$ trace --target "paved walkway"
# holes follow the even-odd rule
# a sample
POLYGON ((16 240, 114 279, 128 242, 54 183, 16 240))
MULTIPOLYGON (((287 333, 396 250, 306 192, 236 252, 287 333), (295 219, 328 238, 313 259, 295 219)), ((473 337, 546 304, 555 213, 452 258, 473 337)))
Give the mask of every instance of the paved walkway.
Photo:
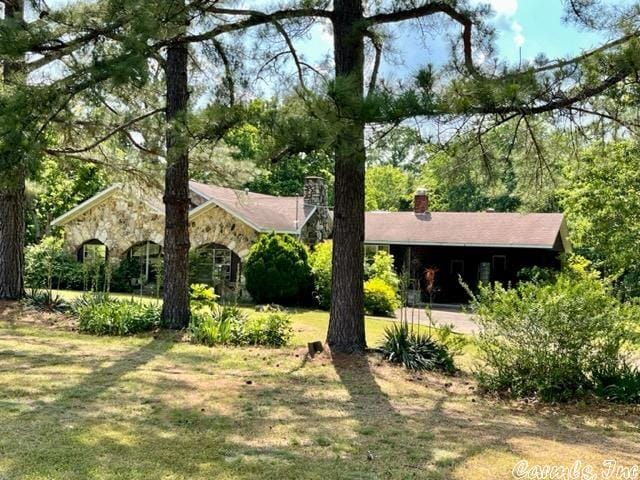
MULTIPOLYGON (((456 307, 439 307, 433 307, 432 315, 433 320, 436 325, 452 325, 455 332, 467 334, 474 334, 478 333, 479 329, 478 325, 473 321, 470 314, 462 312, 460 308, 456 307)), ((429 321, 426 315, 424 308, 415 307, 415 308, 408 307, 405 312, 410 323, 413 315, 413 321, 424 325, 428 325, 429 321)), ((399 309, 396 313, 396 321, 401 318, 399 309)))

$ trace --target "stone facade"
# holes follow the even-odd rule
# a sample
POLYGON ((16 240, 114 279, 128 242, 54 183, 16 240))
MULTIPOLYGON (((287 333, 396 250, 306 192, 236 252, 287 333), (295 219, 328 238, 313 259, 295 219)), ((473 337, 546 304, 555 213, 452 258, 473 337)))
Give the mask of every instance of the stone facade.
POLYGON ((303 227, 301 231, 301 241, 307 245, 312 246, 329 238, 332 231, 332 220, 328 204, 328 191, 326 181, 320 177, 306 177, 304 185, 304 201, 305 205, 313 205, 317 207, 316 212, 303 227))
POLYGON ((164 215, 158 210, 129 192, 118 189, 102 202, 88 210, 64 225, 64 232, 65 246, 74 254, 82 244, 95 238, 107 246, 110 258, 115 259, 122 257, 129 248, 141 242, 150 241, 164 245, 164 215))
MULTIPOLYGON (((89 207, 63 224, 65 243, 67 249, 74 254, 87 241, 98 240, 108 247, 109 256, 113 261, 122 258, 131 247, 142 242, 149 241, 164 246, 164 220, 163 207, 160 193, 140 190, 130 186, 119 186, 89 207)), ((196 212, 190 219, 190 233, 191 247, 196 248, 213 243, 227 247, 242 260, 246 258, 252 245, 260 234, 252 227, 213 203, 196 212)), ((324 179, 317 177, 309 177, 305 180, 304 195, 305 206, 312 205, 317 207, 315 212, 301 230, 301 241, 311 246, 328 238, 331 234, 332 220, 328 206, 327 189, 324 179)), ((206 200, 192 191, 191 198, 192 208, 203 204, 206 200)))
POLYGON ((222 245, 230 249, 242 259, 246 258, 249 252, 251 246, 258 236, 257 232, 236 217, 232 216, 223 209, 212 204, 210 207, 206 207, 190 220, 190 239, 192 248, 196 248, 210 243, 214 243, 222 245))

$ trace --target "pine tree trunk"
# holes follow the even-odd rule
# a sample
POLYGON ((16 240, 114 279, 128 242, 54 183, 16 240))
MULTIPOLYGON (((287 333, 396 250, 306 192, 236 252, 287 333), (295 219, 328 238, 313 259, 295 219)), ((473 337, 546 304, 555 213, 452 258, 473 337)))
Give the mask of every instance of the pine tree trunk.
POLYGON ((177 43, 168 48, 166 66, 166 108, 167 130, 166 138, 167 154, 167 167, 165 177, 165 191, 164 195, 165 215, 164 285, 162 318, 166 326, 179 329, 187 326, 189 321, 189 298, 188 257, 190 245, 189 236, 189 172, 188 149, 185 126, 188 98, 188 76, 187 72, 188 54, 187 44, 177 43))
POLYGON ((363 282, 364 278, 363 257, 364 223, 364 180, 365 162, 364 127, 359 110, 363 96, 363 86, 364 44, 362 30, 363 9, 361 0, 335 0, 333 24, 334 30, 334 52, 337 82, 341 91, 336 97, 337 106, 342 118, 337 139, 335 157, 335 194, 332 273, 332 298, 327 342, 332 351, 347 353, 362 352, 366 349, 364 314, 363 282))
POLYGON ((23 166, 17 166, 0 184, 0 299, 17 299, 21 297, 24 291, 23 282, 24 256, 25 226, 25 214, 24 209, 25 201, 25 179, 23 166))
MULTIPOLYGON (((25 216, 25 172, 24 165, 19 164, 11 168, 7 168, 0 179, 0 299, 18 299, 24 292, 23 278, 24 270, 25 216)), ((3 82, 8 82, 20 81, 24 65, 20 62, 5 64, 2 69, 3 82)), ((22 0, 6 0, 5 5, 5 17, 23 21, 24 12, 22 0)))

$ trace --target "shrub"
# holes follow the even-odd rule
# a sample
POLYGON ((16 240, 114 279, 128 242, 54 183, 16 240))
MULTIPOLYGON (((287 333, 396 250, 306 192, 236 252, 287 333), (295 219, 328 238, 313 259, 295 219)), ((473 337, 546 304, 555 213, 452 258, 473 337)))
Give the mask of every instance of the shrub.
POLYGON ((131 279, 140 277, 140 267, 137 259, 129 257, 125 257, 116 264, 112 271, 111 275, 110 290, 116 292, 121 292, 128 293, 132 292, 136 289, 132 284, 131 279))
POLYGON ((219 297, 215 292, 214 288, 206 284, 190 284, 190 299, 191 303, 199 305, 208 306, 212 308, 217 305, 217 301, 219 297))
POLYGON ((640 404, 640 372, 637 368, 630 366, 626 361, 620 365, 614 367, 609 370, 603 369, 597 369, 594 373, 594 389, 597 396, 604 398, 609 401, 619 403, 640 404))
POLYGON ((276 347, 281 347, 288 344, 293 334, 292 324, 290 316, 285 313, 269 313, 269 314, 252 317, 245 325, 244 334, 241 344, 258 345, 276 347))
POLYGON ((36 289, 49 289, 56 288, 79 289, 83 284, 83 266, 71 255, 63 249, 63 239, 54 237, 45 237, 39 244, 28 246, 25 250, 25 284, 29 287, 36 289))
POLYGON ((189 331, 192 342, 209 346, 220 344, 224 345, 233 344, 237 344, 243 336, 244 326, 247 320, 247 316, 236 307, 215 305, 198 305, 191 308, 191 318, 189 326, 189 331))
POLYGON ((397 294, 400 282, 398 276, 395 272, 394 267, 394 257, 385 251, 379 250, 374 256, 371 263, 365 263, 365 275, 367 279, 380 279, 393 288, 394 292, 397 294))
POLYGON ((391 286, 381 279, 377 278, 373 278, 365 282, 364 287, 364 302, 365 312, 370 315, 385 315, 392 316, 397 308, 399 308, 399 302, 397 295, 392 286, 391 286))
MULTIPOLYGON (((368 279, 364 286, 365 296, 365 310, 367 303, 367 295, 369 295, 369 302, 372 308, 381 301, 377 298, 380 294, 381 281, 389 288, 383 288, 386 293, 390 287, 394 300, 389 302, 382 301, 386 308, 377 308, 367 313, 385 315, 391 314, 400 306, 397 298, 400 280, 393 269, 393 256, 383 251, 378 251, 371 263, 365 263, 365 274, 368 279), (369 289, 373 288, 376 290, 368 293, 367 284, 369 284, 369 289), (379 280, 370 284, 371 280, 379 280)), ((313 296, 319 306, 324 309, 329 309, 331 301, 332 255, 332 241, 325 241, 315 246, 310 256, 310 262, 314 283, 313 296)))
POLYGON ((531 282, 520 283, 517 288, 506 290, 498 284, 494 287, 482 286, 472 304, 481 328, 478 346, 484 365, 477 373, 480 384, 486 390, 517 397, 538 397, 545 401, 567 401, 590 393, 602 394, 603 389, 597 386, 606 384, 602 372, 619 372, 622 364, 621 348, 629 335, 629 323, 637 314, 637 308, 620 302, 610 294, 610 286, 592 274, 570 269, 549 282, 536 284, 531 282))
POLYGON ((310 256, 310 264, 314 281, 313 297, 321 308, 326 309, 330 308, 331 296, 332 262, 332 241, 326 241, 316 245, 310 256))
POLYGON ((308 255, 305 246, 299 241, 288 235, 279 235, 273 233, 262 236, 252 247, 244 270, 246 281, 246 288, 256 303, 272 303, 289 304, 304 303, 309 299, 312 285, 311 269, 308 262, 308 255))
POLYGON ((292 333, 291 320, 289 316, 283 313, 271 313, 250 318, 237 307, 233 306, 214 306, 200 305, 192 307, 192 311, 189 331, 192 342, 209 346, 220 345, 258 345, 276 347, 285 346, 290 340, 292 333))
POLYGON ((393 324, 385 329, 383 343, 380 348, 385 360, 402 365, 409 370, 438 370, 452 374, 455 370, 453 355, 445 345, 435 340, 427 334, 415 330, 405 322, 393 324))
POLYGON ((160 325, 160 308, 156 305, 145 304, 131 300, 121 301, 110 299, 106 296, 101 299, 97 297, 95 301, 88 301, 83 305, 79 305, 75 307, 79 320, 79 330, 83 332, 98 335, 130 335, 155 329, 160 325))

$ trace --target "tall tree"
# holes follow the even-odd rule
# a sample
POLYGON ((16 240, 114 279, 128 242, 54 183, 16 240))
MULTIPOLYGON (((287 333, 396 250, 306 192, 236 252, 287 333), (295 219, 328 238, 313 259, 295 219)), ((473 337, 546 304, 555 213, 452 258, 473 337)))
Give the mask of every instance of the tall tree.
MULTIPOLYGON (((165 324, 171 327, 180 328, 187 325, 189 320, 189 284, 188 259, 190 246, 189 233, 189 172, 188 139, 186 133, 186 124, 188 100, 188 45, 179 37, 168 46, 165 70, 166 74, 166 115, 167 125, 166 138, 167 160, 164 197, 165 211, 165 274, 162 317, 165 324)), ((186 31, 187 21, 185 1, 173 2, 173 7, 183 12, 173 17, 178 31, 186 31)))
POLYGON ((362 286, 364 281, 363 254, 365 190, 365 124, 362 113, 364 74, 364 39, 363 4, 362 0, 335 0, 332 18, 334 37, 335 85, 334 101, 340 116, 335 143, 334 225, 333 229, 332 296, 327 342, 334 351, 345 352, 362 351, 366 346, 364 322, 364 294, 362 286))
MULTIPOLYGON (((24 288, 24 254, 25 232, 25 188, 26 168, 23 158, 3 158, 0 162, 4 170, 0 178, 0 299, 17 299, 22 295, 24 288)), ((2 66, 2 74, 5 89, 10 89, 24 81, 24 62, 20 58, 14 61, 5 60, 2 66)), ((20 24, 24 21, 24 7, 23 0, 4 0, 5 20, 20 24)), ((2 154, 6 157, 12 156, 6 145, 2 150, 2 154)), ((21 132, 14 132, 19 136, 21 132)))

